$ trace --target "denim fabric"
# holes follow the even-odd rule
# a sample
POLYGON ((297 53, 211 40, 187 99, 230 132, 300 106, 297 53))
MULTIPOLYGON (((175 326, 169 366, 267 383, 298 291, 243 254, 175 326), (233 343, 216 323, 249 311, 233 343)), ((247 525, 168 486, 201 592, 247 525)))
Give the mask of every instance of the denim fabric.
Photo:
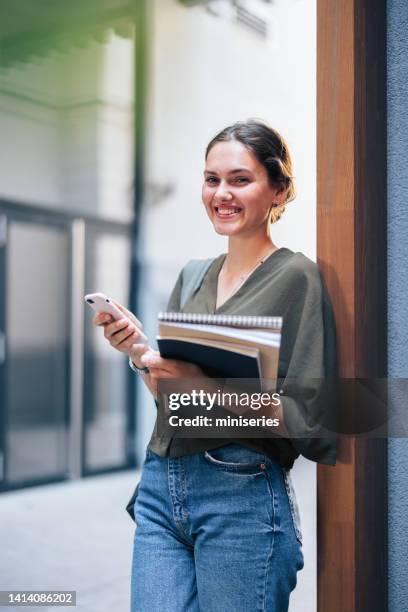
POLYGON ((176 458, 161 457, 148 449, 134 507, 136 525, 132 566, 131 599, 131 612, 287 612, 290 593, 296 586, 297 573, 303 566, 300 526, 296 501, 289 473, 273 460, 258 452, 237 443, 230 443, 219 448, 176 458))

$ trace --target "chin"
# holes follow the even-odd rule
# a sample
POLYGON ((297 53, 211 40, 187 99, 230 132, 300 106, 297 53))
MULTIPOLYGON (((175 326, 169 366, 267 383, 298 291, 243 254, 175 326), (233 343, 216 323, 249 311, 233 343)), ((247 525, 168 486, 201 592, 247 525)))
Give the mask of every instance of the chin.
POLYGON ((207 210, 207 214, 216 233, 220 235, 229 236, 235 235, 240 233, 242 229, 242 219, 240 223, 236 221, 227 223, 224 221, 218 219, 212 212, 207 210))
POLYGON ((239 234, 239 228, 234 227, 230 227, 230 228, 213 223, 213 227, 215 231, 217 234, 227 236, 231 236, 239 234))
POLYGON ((228 236, 232 235, 232 233, 225 230, 227 229, 223 228, 218 228, 214 226, 214 228, 215 232, 219 235, 228 236))

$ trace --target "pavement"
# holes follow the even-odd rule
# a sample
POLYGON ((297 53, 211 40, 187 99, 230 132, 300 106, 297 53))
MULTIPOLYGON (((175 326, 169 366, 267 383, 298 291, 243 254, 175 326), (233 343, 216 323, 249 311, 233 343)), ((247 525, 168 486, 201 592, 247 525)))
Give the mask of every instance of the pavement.
MULTIPOLYGON (((77 607, 0 606, 0 612, 22 610, 54 612, 59 609, 83 612, 130 612, 130 582, 132 550, 135 525, 127 513, 125 507, 140 477, 140 471, 130 470, 107 475, 91 477, 0 494, 0 590, 75 590, 77 594, 77 607)), ((316 472, 314 464, 299 458, 293 470, 294 483, 300 504, 304 541, 305 568, 298 575, 298 585, 291 597, 290 612, 316 612, 316 472)))
POLYGON ((124 509, 140 477, 140 472, 132 470, 5 493, 0 494, 0 590, 76 590, 77 608, 62 606, 1 606, 0 610, 45 610, 52 612, 58 609, 73 609, 82 612, 130 612, 130 582, 132 547, 135 525, 124 509))

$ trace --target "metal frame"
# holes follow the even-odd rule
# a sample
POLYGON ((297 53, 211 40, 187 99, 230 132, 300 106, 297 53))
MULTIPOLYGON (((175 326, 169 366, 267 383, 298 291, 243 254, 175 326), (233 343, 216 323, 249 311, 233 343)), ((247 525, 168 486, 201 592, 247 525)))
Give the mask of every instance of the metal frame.
MULTIPOLYGON (((141 273, 139 251, 142 214, 145 201, 145 169, 146 147, 147 103, 149 92, 148 72, 149 62, 149 46, 150 20, 147 0, 133 0, 133 15, 135 26, 134 64, 134 181, 133 204, 134 216, 131 228, 131 243, 132 247, 130 273, 130 307, 133 312, 139 312, 139 290, 141 273)), ((130 412, 129 431, 133 433, 133 443, 128 444, 129 452, 129 462, 139 468, 142 458, 136 457, 134 433, 137 427, 137 416, 135 410, 130 412)), ((137 406, 137 392, 140 381, 138 377, 132 376, 131 370, 128 379, 128 394, 132 405, 137 406)))
POLYGON ((71 242, 72 246, 71 261, 71 319, 70 331, 72 349, 71 353, 70 402, 69 459, 70 476, 77 479, 83 475, 83 392, 84 361, 83 357, 84 345, 84 315, 83 300, 85 281, 85 223, 83 219, 74 219, 71 226, 71 242))
MULTIPOLYGON (((5 375, 6 361, 2 358, 0 365, 0 451, 1 455, 0 478, 0 488, 3 482, 6 471, 6 456, 5 451, 6 439, 5 435, 6 427, 6 414, 4 408, 6 404, 5 383, 5 375)), ((2 228, 2 235, 0 239, 0 295, 5 295, 4 286, 5 288, 6 266, 6 251, 7 227, 7 216, 0 211, 0 221, 2 228)), ((3 335, 1 340, 3 345, 2 351, 6 357, 5 337, 6 321, 6 316, 5 301, 0 299, 0 333, 3 335)))

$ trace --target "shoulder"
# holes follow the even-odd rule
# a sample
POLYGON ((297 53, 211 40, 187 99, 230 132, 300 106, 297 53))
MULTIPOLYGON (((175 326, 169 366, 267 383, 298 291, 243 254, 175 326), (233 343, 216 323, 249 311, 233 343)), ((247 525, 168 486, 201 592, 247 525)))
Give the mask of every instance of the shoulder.
POLYGON ((291 276, 295 277, 308 279, 311 281, 317 281, 321 282, 321 274, 318 265, 308 257, 301 252, 292 252, 292 255, 288 259, 286 263, 285 269, 291 276))
POLYGON ((182 268, 181 271, 192 269, 201 268, 211 265, 214 261, 219 261, 220 259, 225 257, 225 254, 221 254, 217 256, 203 257, 191 259, 186 262, 182 268))
POLYGON ((208 267, 219 257, 205 257, 203 258, 199 258, 188 260, 185 264, 181 270, 181 274, 187 272, 194 270, 200 270, 204 268, 208 267))
POLYGON ((295 290, 297 294, 321 296, 324 289, 323 281, 320 270, 317 264, 301 252, 292 252, 291 256, 285 261, 284 271, 285 277, 289 290, 295 290))
POLYGON ((180 291, 180 308, 183 308, 188 300, 200 287, 208 272, 215 260, 214 258, 207 258, 205 259, 195 259, 188 261, 182 270, 179 277, 180 291))
POLYGON ((185 264, 180 273, 181 280, 184 285, 190 285, 194 286, 200 283, 203 278, 211 267, 214 262, 220 258, 203 258, 201 259, 194 259, 190 260, 185 264))
POLYGON ((312 260, 301 252, 294 252, 292 257, 288 260, 288 269, 295 273, 303 274, 307 276, 314 277, 320 277, 320 271, 317 263, 312 260))

